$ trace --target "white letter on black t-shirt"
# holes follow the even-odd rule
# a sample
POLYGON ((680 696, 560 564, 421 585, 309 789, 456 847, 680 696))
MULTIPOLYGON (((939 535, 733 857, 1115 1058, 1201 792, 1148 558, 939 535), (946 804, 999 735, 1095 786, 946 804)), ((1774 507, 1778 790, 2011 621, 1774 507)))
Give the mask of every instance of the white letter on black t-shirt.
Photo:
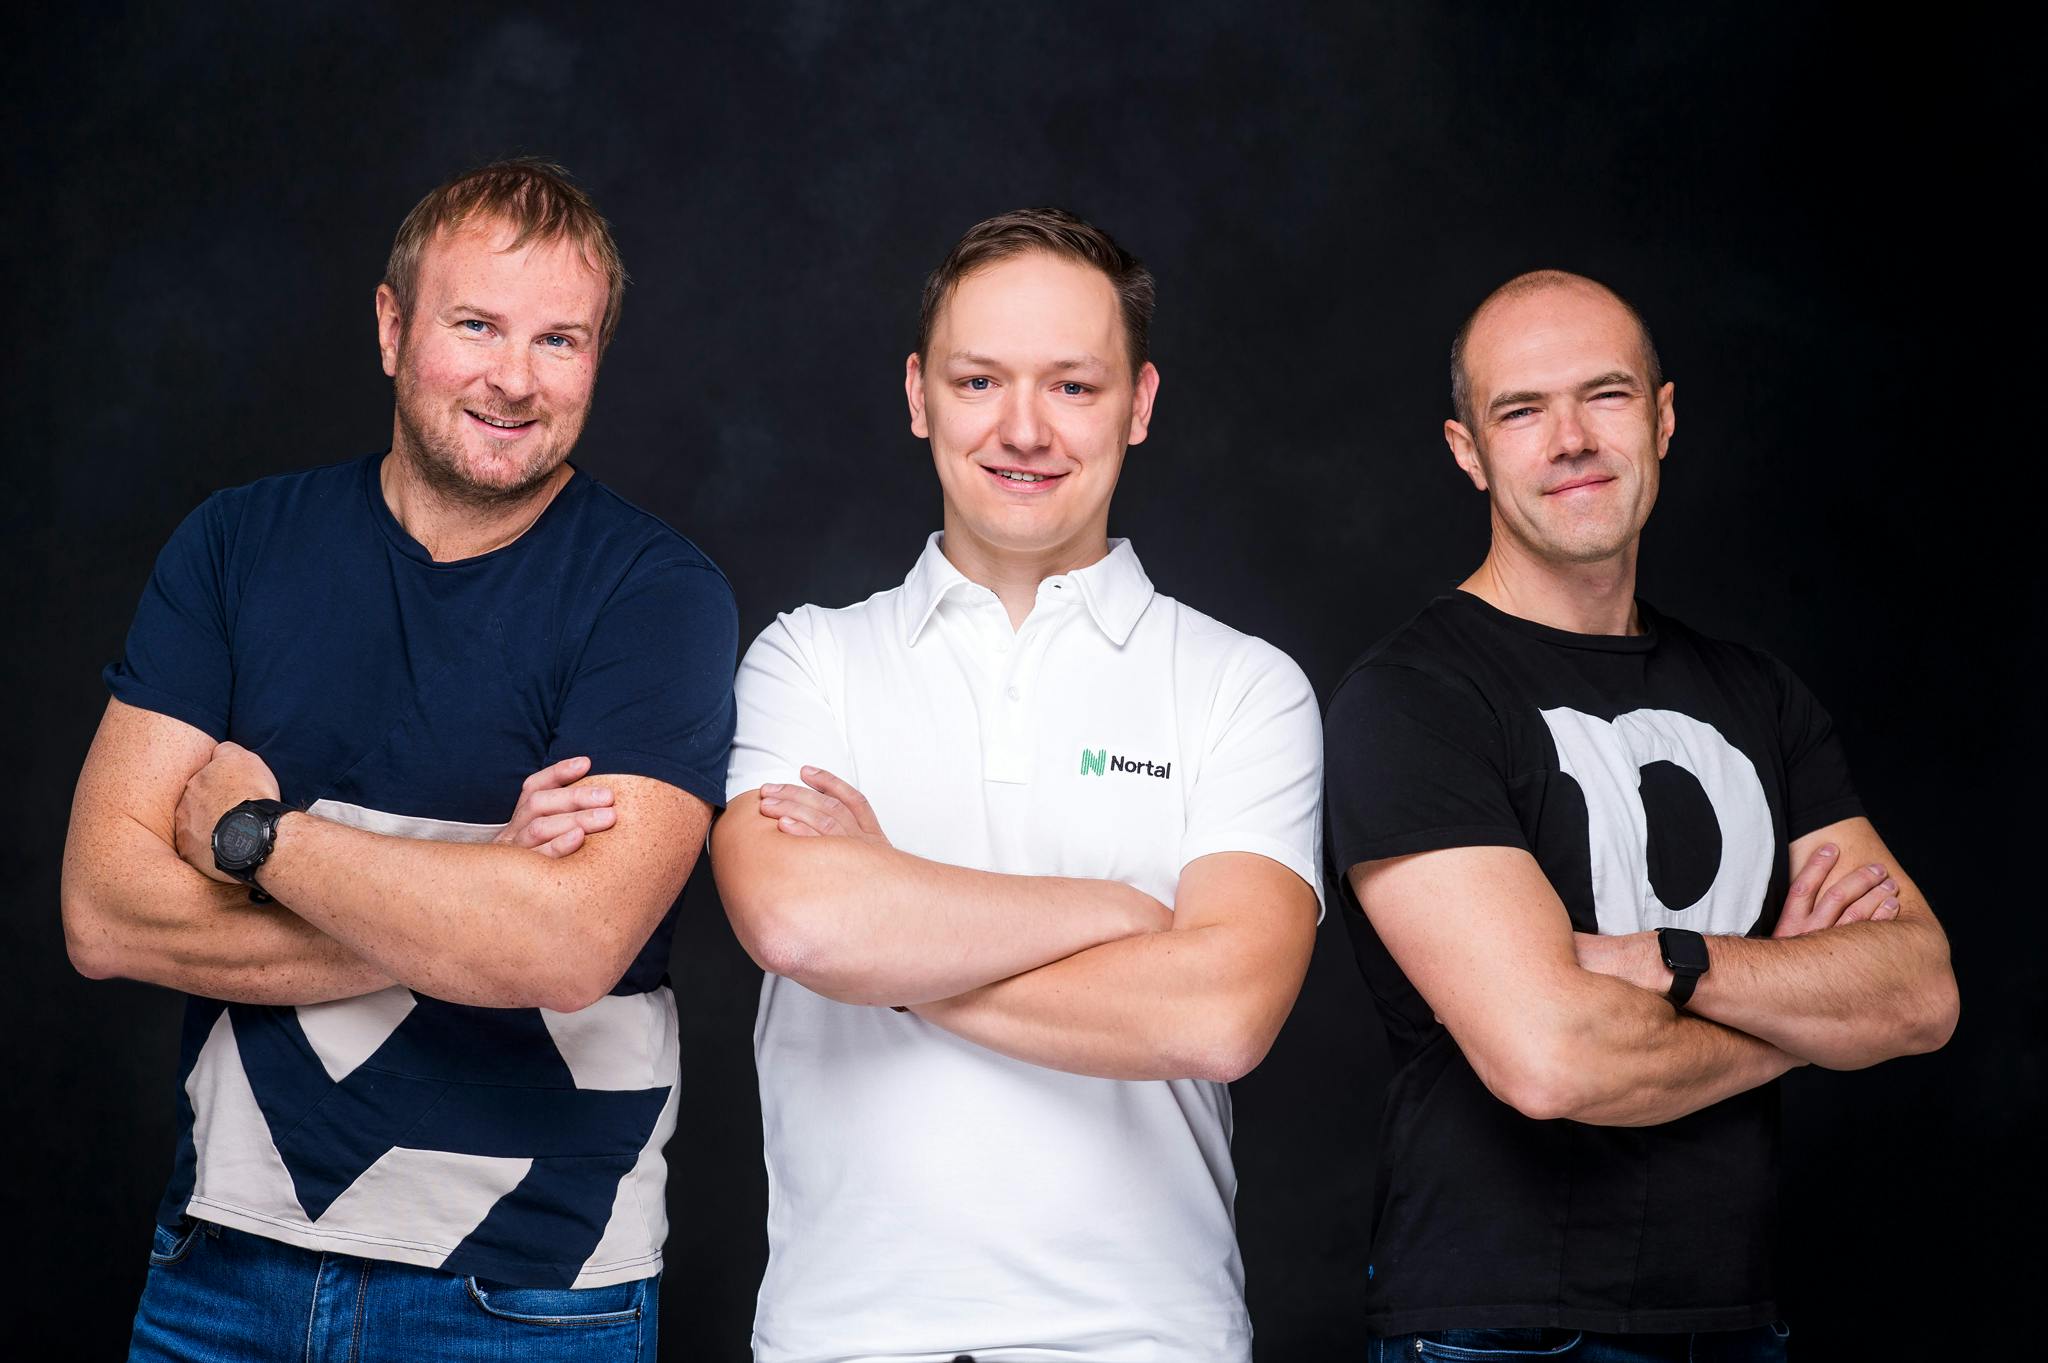
POLYGON ((1619 716, 1611 723, 1566 707, 1541 711, 1551 731, 1562 770, 1580 785, 1588 809, 1591 872, 1598 928, 1606 936, 1680 925, 1704 933, 1742 934, 1760 917, 1776 847, 1767 799, 1752 762, 1712 726, 1675 711, 1643 708, 1619 716), (1640 768, 1659 759, 1681 767, 1698 779, 1720 823, 1721 860, 1709 890, 1681 915, 1659 901, 1648 878, 1648 823, 1640 792, 1640 768))

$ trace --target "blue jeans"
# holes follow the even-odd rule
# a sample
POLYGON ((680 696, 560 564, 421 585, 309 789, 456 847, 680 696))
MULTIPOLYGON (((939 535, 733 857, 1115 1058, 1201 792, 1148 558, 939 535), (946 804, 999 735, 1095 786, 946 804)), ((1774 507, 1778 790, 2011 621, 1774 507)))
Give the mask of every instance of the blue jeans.
POLYGON ((1561 1363, 1784 1363, 1790 1329, 1781 1323, 1752 1329, 1681 1334, 1606 1334, 1553 1329, 1457 1329, 1372 1339, 1368 1354, 1369 1363, 1529 1363, 1539 1360, 1557 1360, 1561 1363))
POLYGON ((654 1363, 659 1277, 583 1290, 514 1287, 405 1264, 311 1251, 203 1222, 188 1222, 177 1232, 159 1227, 131 1339, 130 1363, 177 1360, 181 1363, 381 1363, 386 1360, 474 1363, 513 1359, 557 1363, 654 1363))

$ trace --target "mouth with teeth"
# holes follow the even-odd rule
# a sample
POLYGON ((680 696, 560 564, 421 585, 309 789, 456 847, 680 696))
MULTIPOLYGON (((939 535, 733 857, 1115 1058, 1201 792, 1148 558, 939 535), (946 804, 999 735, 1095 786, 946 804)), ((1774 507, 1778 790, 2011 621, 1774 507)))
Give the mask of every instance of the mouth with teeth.
POLYGON ((465 408, 465 414, 482 429, 496 439, 508 439, 517 438, 536 423, 536 419, 516 419, 501 417, 465 408))
POLYGON ((1032 494, 1041 494, 1048 491, 1067 475, 1060 473, 1051 473, 1012 468, 983 466, 983 470, 1006 492, 1032 494))

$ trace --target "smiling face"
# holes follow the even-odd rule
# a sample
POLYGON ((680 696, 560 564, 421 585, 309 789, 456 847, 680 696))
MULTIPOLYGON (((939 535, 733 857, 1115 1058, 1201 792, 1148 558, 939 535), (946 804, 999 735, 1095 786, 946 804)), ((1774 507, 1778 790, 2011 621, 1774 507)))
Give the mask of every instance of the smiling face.
POLYGON ((411 312, 403 315, 388 284, 377 291, 379 337, 385 371, 394 378, 397 402, 394 447, 434 490, 454 501, 485 507, 515 502, 546 481, 571 453, 589 410, 609 287, 574 242, 537 240, 510 251, 514 228, 495 220, 439 233, 422 252, 411 312))
POLYGON ((944 498, 946 530, 998 552, 1060 555, 1090 562, 1106 549, 1108 510, 1127 446, 1145 439, 1159 375, 1148 361, 1134 375, 1115 288, 1100 270, 1047 252, 1028 249, 960 279, 936 318, 925 357, 910 355, 905 374, 913 434, 929 439, 944 498))
POLYGON ((1495 541, 1505 537, 1540 561, 1583 565, 1612 559, 1632 549, 1657 496, 1660 466, 1674 429, 1673 385, 1654 388, 1640 328, 1629 309, 1596 285, 1573 283, 1544 287, 1496 299, 1475 319, 1463 355, 1472 403, 1471 421, 1446 421, 1445 435, 1459 464, 1490 500, 1495 541))

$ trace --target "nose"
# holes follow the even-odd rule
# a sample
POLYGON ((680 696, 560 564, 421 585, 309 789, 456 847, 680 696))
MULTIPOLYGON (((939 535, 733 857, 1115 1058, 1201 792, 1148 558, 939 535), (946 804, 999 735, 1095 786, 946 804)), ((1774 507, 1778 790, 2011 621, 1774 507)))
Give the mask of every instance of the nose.
POLYGON ((1589 452, 1595 448, 1595 442, 1583 418, 1583 411, 1578 403, 1569 401, 1557 405, 1557 426, 1554 433, 1553 456, 1559 458, 1569 458, 1589 452))
POLYGON ((1042 449, 1049 443, 1050 426, 1039 406, 1041 396, 1025 385, 1015 385, 1006 396, 999 420, 997 433, 1005 447, 1024 452, 1042 449))
POLYGON ((534 366, 530 346, 514 344, 505 347, 494 358, 487 376, 491 386, 509 402, 516 404, 524 401, 534 393, 536 387, 534 366))

